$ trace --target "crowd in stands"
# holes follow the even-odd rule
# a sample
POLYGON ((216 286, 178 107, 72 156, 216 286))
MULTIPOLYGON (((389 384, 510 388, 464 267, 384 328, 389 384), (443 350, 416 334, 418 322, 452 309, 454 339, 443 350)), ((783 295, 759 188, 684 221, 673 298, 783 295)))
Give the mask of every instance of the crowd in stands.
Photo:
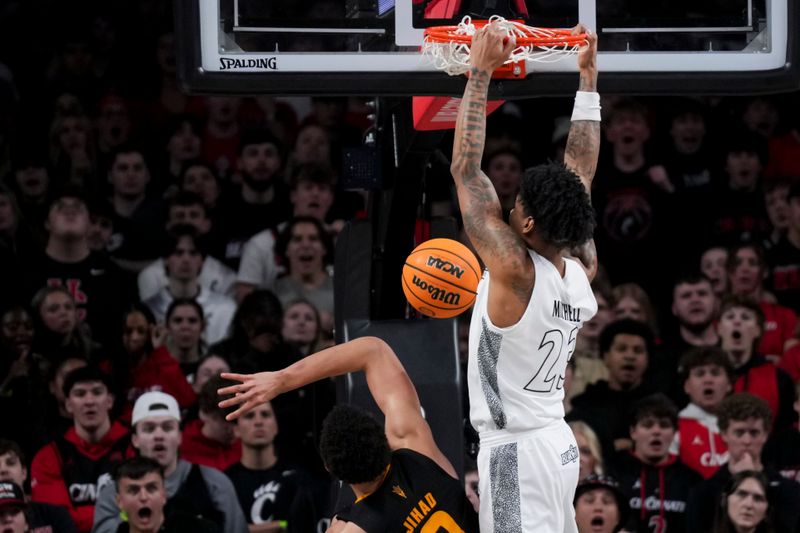
MULTIPOLYGON (((342 149, 360 145, 369 122, 363 98, 190 97, 178 87, 170 2, 147 1, 65 3, 30 0, 9 2, 0 19, 0 465, 0 523, 11 531, 48 533, 142 531, 165 520, 174 531, 324 532, 330 480, 318 458, 314 436, 336 397, 331 382, 318 383, 265 404, 232 424, 218 406, 221 371, 251 372, 280 369, 333 342, 333 251, 337 234, 349 220, 364 216, 366 194, 341 186, 342 149), (44 10, 50 10, 32 41, 28 24, 44 10)), ((800 94, 736 98, 603 97, 603 148, 592 195, 597 215, 596 241, 602 269, 593 285, 599 313, 579 331, 565 383, 565 414, 576 434, 582 471, 575 506, 580 531, 716 531, 800 532, 800 401, 800 94)), ((525 167, 564 154, 571 99, 511 101, 490 117, 484 166, 506 211, 511 208, 525 167)), ((432 163, 426 182, 425 216, 459 216, 446 166, 432 163)), ((477 506, 475 472, 467 472, 465 487, 477 506)), ((453 139, 446 135, 439 149, 447 155, 453 139)))

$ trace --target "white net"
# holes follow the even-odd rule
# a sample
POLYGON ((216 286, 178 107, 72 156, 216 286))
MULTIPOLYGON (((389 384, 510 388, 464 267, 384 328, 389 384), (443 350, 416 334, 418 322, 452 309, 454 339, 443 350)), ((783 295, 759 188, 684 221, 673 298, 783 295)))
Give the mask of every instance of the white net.
MULTIPOLYGON (((450 75, 460 75, 470 70, 470 45, 453 41, 447 42, 438 42, 426 35, 422 48, 423 55, 429 58, 436 69, 444 71, 450 75)), ((506 64, 525 61, 548 62, 554 62, 562 59, 566 56, 576 54, 581 44, 562 44, 548 45, 532 44, 528 45, 520 44, 512 52, 506 64)), ((495 15, 489 18, 489 23, 496 23, 510 35, 514 35, 518 41, 523 37, 555 40, 560 35, 551 29, 531 27, 515 21, 509 21, 499 16, 495 15)), ((474 36, 478 28, 473 23, 469 16, 465 16, 453 32, 454 35, 474 36)))

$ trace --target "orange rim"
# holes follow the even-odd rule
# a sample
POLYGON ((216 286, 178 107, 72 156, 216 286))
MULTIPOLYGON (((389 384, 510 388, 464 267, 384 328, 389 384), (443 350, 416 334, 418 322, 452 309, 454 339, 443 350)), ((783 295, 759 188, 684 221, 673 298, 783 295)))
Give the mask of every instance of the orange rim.
MULTIPOLYGON (((544 30, 552 35, 537 37, 538 36, 522 37, 517 36, 516 40, 517 46, 535 46, 539 47, 562 46, 573 46, 583 44, 586 40, 586 34, 571 34, 571 30, 567 29, 535 28, 524 26, 524 28, 530 28, 530 30, 544 30)), ((425 29, 425 38, 431 41, 444 44, 453 42, 459 44, 471 44, 473 36, 469 35, 456 33, 458 26, 436 26, 425 29)), ((486 25, 489 21, 472 21, 476 28, 480 28, 486 25)))

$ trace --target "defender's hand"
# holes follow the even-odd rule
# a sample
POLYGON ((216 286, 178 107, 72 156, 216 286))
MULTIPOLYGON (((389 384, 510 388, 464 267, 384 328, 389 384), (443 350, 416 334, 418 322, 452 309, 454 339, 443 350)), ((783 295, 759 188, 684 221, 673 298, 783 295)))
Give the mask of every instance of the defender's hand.
POLYGON ((263 372, 251 375, 230 373, 222 373, 221 378, 240 382, 240 384, 224 387, 216 392, 221 396, 233 395, 234 396, 218 403, 221 408, 240 406, 236 410, 226 416, 226 420, 232 421, 240 417, 259 405, 271 400, 280 394, 279 381, 276 372, 263 372))
POLYGON ((473 38, 470 54, 470 62, 474 68, 491 72, 505 63, 516 46, 516 41, 514 36, 510 35, 496 24, 488 24, 477 31, 473 38))

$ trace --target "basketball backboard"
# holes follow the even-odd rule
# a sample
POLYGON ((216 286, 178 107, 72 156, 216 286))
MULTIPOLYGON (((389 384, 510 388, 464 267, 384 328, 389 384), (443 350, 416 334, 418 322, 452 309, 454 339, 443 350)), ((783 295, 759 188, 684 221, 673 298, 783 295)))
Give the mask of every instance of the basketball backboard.
MULTIPOLYGON (((602 92, 607 93, 672 94, 688 93, 731 94, 780 92, 800 88, 798 25, 798 0, 308 0, 175 0, 180 77, 186 90, 198 93, 410 96, 415 95, 461 95, 465 78, 452 77, 435 70, 430 60, 419 53, 425 26, 456 24, 466 13, 480 19, 497 13, 539 27, 570 27, 581 21, 598 32, 600 40, 599 62, 602 92)), ((576 88, 576 58, 568 56, 559 62, 529 63, 525 80, 494 81, 490 96, 497 98, 571 94, 576 88)))

